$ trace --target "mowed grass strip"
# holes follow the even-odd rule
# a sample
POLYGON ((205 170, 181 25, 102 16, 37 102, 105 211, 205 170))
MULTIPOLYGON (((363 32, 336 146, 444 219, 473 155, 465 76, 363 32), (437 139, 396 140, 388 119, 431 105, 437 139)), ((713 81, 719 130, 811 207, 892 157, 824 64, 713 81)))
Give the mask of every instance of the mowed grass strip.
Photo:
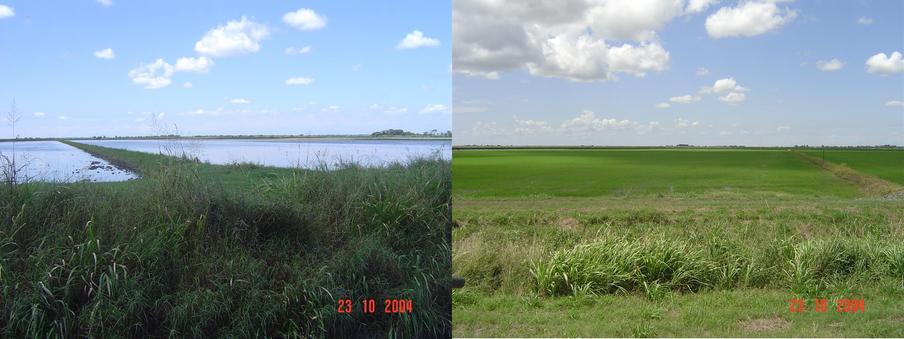
POLYGON ((744 193, 751 192, 765 192, 817 196, 853 197, 861 195, 855 186, 840 179, 786 150, 700 149, 587 149, 519 150, 454 150, 453 176, 455 196, 468 198, 630 196, 709 193, 718 191, 744 193))
POLYGON ((900 185, 904 185, 904 150, 809 150, 806 153, 816 158, 823 159, 826 161, 845 166, 858 171, 876 176, 882 179, 896 183, 900 185))

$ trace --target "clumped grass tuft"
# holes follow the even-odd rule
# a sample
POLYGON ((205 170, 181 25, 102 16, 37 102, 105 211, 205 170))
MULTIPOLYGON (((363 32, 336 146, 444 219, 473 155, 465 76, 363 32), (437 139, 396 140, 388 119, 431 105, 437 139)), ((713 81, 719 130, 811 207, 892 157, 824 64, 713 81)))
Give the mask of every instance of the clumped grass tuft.
POLYGON ((88 151, 141 171, 142 179, 119 183, 36 183, 0 186, 0 336, 21 337, 160 337, 167 336, 222 337, 449 336, 451 332, 450 253, 451 174, 449 161, 428 159, 378 168, 346 166, 329 170, 288 170, 247 165, 215 166, 191 160, 77 144, 88 151), (337 299, 351 298, 357 307, 364 298, 377 300, 377 315, 364 315, 358 306, 352 315, 337 313, 337 299), (414 313, 402 315, 381 314, 384 298, 413 299, 414 313))
POLYGON ((697 244, 678 239, 606 237, 601 240, 558 251, 549 258, 534 265, 532 272, 539 292, 549 296, 566 295, 605 294, 638 292, 653 300, 661 300, 667 292, 695 292, 706 289, 730 289, 743 286, 762 287, 770 285, 786 287, 799 294, 816 294, 831 286, 850 281, 868 281, 886 277, 901 276, 901 257, 904 252, 904 244, 880 239, 825 239, 796 242, 787 247, 777 246, 745 256, 720 240, 712 239, 709 244, 697 244), (782 264, 777 267, 756 264, 756 262, 771 262, 776 256, 782 264))

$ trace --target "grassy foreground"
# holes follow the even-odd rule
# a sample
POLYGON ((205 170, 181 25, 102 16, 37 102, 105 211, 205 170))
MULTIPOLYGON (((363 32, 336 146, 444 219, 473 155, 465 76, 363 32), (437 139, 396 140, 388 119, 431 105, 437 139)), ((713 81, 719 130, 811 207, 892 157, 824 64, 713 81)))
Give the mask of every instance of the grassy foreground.
POLYGON ((648 150, 567 150, 559 157, 556 150, 512 151, 457 151, 454 155, 453 272, 466 278, 466 287, 453 292, 454 336, 904 336, 904 203, 866 194, 853 182, 843 179, 792 152, 733 150, 656 150, 666 156, 647 158, 648 150), (864 299, 865 312, 839 314, 835 308, 838 299, 864 299), (808 300, 804 314, 790 312, 789 302, 793 297, 808 300), (814 312, 813 299, 828 299, 828 312, 814 312), (512 178, 530 178, 538 183, 517 186, 512 178), (728 160, 720 171, 713 154, 728 160), (670 189, 669 181, 678 182, 683 189, 670 189), (547 187, 555 186, 557 194, 545 194, 547 187), (694 172, 689 166, 699 163, 702 171, 694 172), (534 175, 538 170, 560 174, 534 175), (477 175, 486 172, 490 178, 477 175))
POLYGON ((382 168, 365 168, 349 165, 334 171, 278 169, 246 164, 219 166, 178 158, 70 143, 102 158, 141 171, 142 179, 116 183, 35 183, 0 186, 0 336, 125 337, 201 336, 206 337, 397 336, 414 337, 447 336, 451 329, 449 288, 450 162, 426 159, 382 168), (382 299, 413 299, 413 313, 383 314, 382 299), (337 300, 348 298, 357 304, 352 314, 338 314, 337 300), (365 297, 377 300, 377 313, 365 315, 358 306, 365 297))

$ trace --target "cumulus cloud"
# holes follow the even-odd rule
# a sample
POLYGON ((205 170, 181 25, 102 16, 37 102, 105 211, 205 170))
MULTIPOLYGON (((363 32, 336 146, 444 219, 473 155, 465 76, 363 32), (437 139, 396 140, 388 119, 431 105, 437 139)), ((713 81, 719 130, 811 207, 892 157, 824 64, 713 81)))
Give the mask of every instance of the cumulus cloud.
POLYGON ((896 51, 889 56, 884 53, 879 53, 872 56, 865 62, 868 73, 878 73, 883 75, 887 75, 897 73, 904 72, 904 61, 900 52, 896 51))
POLYGON ((193 86, 194 85, 190 82, 185 82, 183 85, 184 88, 192 88, 193 86))
POLYGON ((616 129, 625 129, 635 127, 639 124, 638 123, 625 119, 621 120, 609 118, 598 118, 593 111, 585 110, 579 116, 565 121, 561 124, 560 128, 563 132, 572 133, 585 133, 616 129))
POLYGON ((725 102, 730 105, 737 105, 745 101, 747 96, 743 93, 733 92, 729 92, 728 94, 719 97, 719 100, 725 102))
POLYGON ((111 6, 113 5, 113 1, 111 0, 97 0, 98 3, 104 6, 111 6))
POLYGON ((857 19, 857 23, 863 25, 868 25, 872 24, 874 20, 872 18, 866 17, 860 17, 857 19))
POLYGON ((419 30, 415 30, 405 36, 397 45, 397 49, 413 49, 423 47, 433 47, 441 45, 438 39, 427 37, 419 30))
POLYGON ((555 130, 545 121, 535 120, 521 120, 516 117, 514 118, 515 126, 514 133, 520 135, 534 135, 542 133, 551 132, 555 130))
POLYGON ((314 79, 305 77, 292 77, 294 78, 290 78, 285 81, 286 85, 309 85, 314 83, 314 79))
POLYGON ((691 121, 686 119, 678 118, 675 123, 674 127, 677 129, 684 129, 688 128, 697 127, 700 125, 700 121, 691 121))
POLYGON ((219 26, 208 31, 195 45, 195 51, 202 55, 213 57, 229 57, 258 52, 260 49, 260 41, 269 36, 270 32, 267 26, 252 21, 243 16, 239 21, 228 21, 227 24, 219 26))
POLYGON ((656 108, 663 109, 671 107, 671 106, 669 103, 665 102, 660 102, 662 103, 657 103, 655 106, 656 108))
POLYGON ((61 115, 57 117, 59 118, 57 119, 62 120, 68 120, 68 116, 64 115, 61 115))
POLYGON ((251 102, 252 101, 242 98, 235 98, 230 100, 230 103, 235 104, 250 104, 251 102))
POLYGON ((202 56, 197 58, 191 57, 185 57, 178 59, 175 65, 175 70, 182 72, 190 72, 207 73, 213 65, 213 60, 207 57, 202 56))
POLYGON ((13 8, 6 5, 0 4, 0 19, 8 18, 11 17, 15 16, 15 12, 13 8))
POLYGON ((892 107, 904 107, 904 101, 894 100, 890 100, 892 101, 887 101, 885 102, 885 106, 892 107))
POLYGON ((616 73, 626 73, 640 77, 652 71, 661 71, 668 68, 669 54, 658 41, 656 31, 675 18, 685 13, 684 0, 641 0, 631 1, 609 0, 583 1, 530 1, 458 0, 453 2, 453 68, 456 73, 493 79, 498 77, 501 72, 526 68, 532 75, 561 78, 579 81, 598 81, 616 79, 616 73))
POLYGON ((114 51, 110 48, 106 48, 106 49, 96 51, 92 54, 97 58, 110 60, 115 59, 115 55, 114 51))
POLYGON ((686 12, 691 13, 695 13, 703 11, 711 5, 719 2, 719 0, 690 0, 686 8, 686 12))
POLYGON ((327 22, 327 18, 318 14, 313 10, 305 8, 302 8, 296 11, 284 14, 283 18, 283 22, 299 30, 317 30, 326 26, 327 22))
POLYGON ((419 112, 424 113, 428 113, 437 112, 448 111, 449 108, 445 105, 441 104, 431 104, 426 106, 419 112))
POLYGON ((738 84, 734 78, 723 78, 715 81, 712 87, 705 87, 700 90, 700 94, 719 94, 732 91, 738 92, 742 92, 748 89, 738 84))
POLYGON ((749 37, 759 35, 779 28, 792 21, 797 15, 796 11, 785 8, 779 8, 774 1, 748 1, 742 3, 737 7, 723 7, 706 19, 705 26, 709 36, 716 39, 730 37, 749 37))
POLYGON ((128 74, 134 84, 143 86, 147 89, 155 89, 165 87, 171 84, 171 78, 174 72, 174 68, 162 59, 158 59, 154 62, 146 65, 142 64, 137 68, 130 70, 128 74))
POLYGON ((826 71, 836 71, 842 69, 844 64, 842 61, 833 58, 833 59, 826 61, 820 60, 816 62, 816 65, 819 70, 826 71))
POLYGON ((304 47, 299 48, 293 47, 289 47, 284 50, 285 55, 300 55, 309 53, 313 50, 311 46, 306 46, 304 47))
POLYGON ((675 103, 689 104, 693 102, 700 101, 702 97, 698 96, 689 95, 685 95, 683 96, 679 96, 671 97, 670 96, 669 101, 675 103))

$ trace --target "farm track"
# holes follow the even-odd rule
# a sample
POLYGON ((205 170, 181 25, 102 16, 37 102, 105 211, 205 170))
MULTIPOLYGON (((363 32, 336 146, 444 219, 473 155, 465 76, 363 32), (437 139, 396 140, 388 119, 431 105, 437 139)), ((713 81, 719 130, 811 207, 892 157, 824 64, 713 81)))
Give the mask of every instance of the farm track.
POLYGON ((843 180, 853 183, 866 195, 872 197, 880 197, 893 200, 900 199, 904 199, 904 187, 895 183, 881 179, 875 176, 863 173, 843 165, 825 161, 817 157, 800 152, 794 151, 796 155, 829 172, 843 180))

